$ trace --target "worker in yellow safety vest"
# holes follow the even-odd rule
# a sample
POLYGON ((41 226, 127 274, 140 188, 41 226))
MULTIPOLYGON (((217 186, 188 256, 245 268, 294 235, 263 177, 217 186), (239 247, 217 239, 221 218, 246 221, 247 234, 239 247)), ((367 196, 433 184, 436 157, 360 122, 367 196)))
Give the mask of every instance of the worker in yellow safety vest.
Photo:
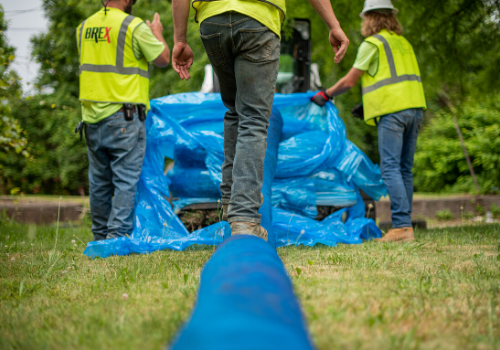
POLYGON ((85 20, 77 27, 76 34, 80 63, 80 99, 82 106, 82 120, 76 130, 81 136, 84 129, 88 152, 89 165, 90 205, 94 241, 131 235, 133 228, 134 198, 144 159, 146 144, 146 138, 144 122, 149 106, 149 61, 160 67, 165 67, 169 64, 170 54, 169 49, 163 37, 163 28, 157 12, 152 23, 132 16, 132 7, 136 0, 105 0, 104 8, 85 20))
POLYGON ((363 105, 357 109, 357 114, 364 114, 365 123, 378 127, 379 150, 381 162, 381 173, 387 188, 391 203, 392 228, 379 242, 415 240, 411 220, 413 189, 413 177, 412 170, 418 133, 421 125, 426 104, 420 73, 413 47, 402 35, 402 27, 396 17, 398 10, 394 8, 390 0, 366 0, 361 16, 363 18, 362 33, 366 38, 360 47, 353 67, 348 74, 327 90, 318 92, 311 100, 322 106, 330 99, 351 89, 361 77, 363 105))
MULTIPOLYGON (((224 118, 224 161, 222 167, 222 181, 220 185, 222 196, 223 212, 222 219, 231 223, 231 235, 248 234, 257 236, 267 240, 267 231, 260 226, 261 216, 258 212, 263 200, 261 192, 263 180, 263 166, 266 150, 267 129, 271 112, 279 63, 281 26, 286 13, 286 0, 173 0, 174 35, 173 66, 181 79, 190 79, 189 69, 193 61, 193 54, 187 42, 187 24, 190 8, 194 9, 195 21, 199 23, 201 38, 211 64, 218 78, 223 103, 228 109, 224 118)), ((308 0, 328 26, 330 43, 335 53, 335 62, 340 62, 346 51, 349 43, 336 18, 329 0, 308 0)))

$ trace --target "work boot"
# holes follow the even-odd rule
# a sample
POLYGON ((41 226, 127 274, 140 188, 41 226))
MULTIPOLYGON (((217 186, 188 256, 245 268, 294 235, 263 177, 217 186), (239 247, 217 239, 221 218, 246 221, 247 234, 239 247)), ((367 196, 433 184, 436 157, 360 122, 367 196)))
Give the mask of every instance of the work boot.
POLYGON ((263 239, 267 242, 268 240, 268 234, 266 230, 258 223, 241 222, 233 222, 230 224, 231 228, 231 235, 245 234, 259 237, 263 239))
POLYGON ((414 232, 412 227, 405 227, 403 228, 394 228, 389 230, 383 237, 379 239, 375 239, 376 242, 406 242, 413 241, 415 240, 414 236, 414 232))
MULTIPOLYGON (((228 221, 228 204, 223 204, 222 209, 223 210, 221 219, 223 220, 221 221, 228 221)), ((262 193, 261 194, 261 204, 263 203, 264 199, 264 197, 262 193)))

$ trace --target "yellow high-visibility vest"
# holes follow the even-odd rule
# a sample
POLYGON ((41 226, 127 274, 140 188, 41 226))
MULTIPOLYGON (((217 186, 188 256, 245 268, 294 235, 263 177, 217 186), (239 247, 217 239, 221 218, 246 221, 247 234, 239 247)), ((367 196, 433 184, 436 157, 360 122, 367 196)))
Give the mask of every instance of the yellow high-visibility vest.
POLYGON ((419 67, 412 46, 404 37, 388 31, 384 29, 379 33, 365 39, 365 41, 374 45, 378 48, 379 58, 378 70, 372 77, 367 71, 362 74, 362 85, 364 120, 369 125, 376 125, 380 116, 412 108, 427 108, 423 86, 421 79, 419 67))
POLYGON ((149 66, 147 61, 144 57, 138 60, 133 51, 132 39, 135 28, 143 23, 142 19, 127 14, 115 8, 108 8, 106 15, 103 9, 85 20, 77 29, 77 34, 80 57, 80 101, 104 103, 126 103, 147 105, 147 110, 150 110, 149 99, 149 66))
MULTIPOLYGON (((254 1, 258 1, 266 3, 275 7, 282 12, 284 18, 286 14, 286 0, 251 0, 254 1)), ((195 21, 198 22, 197 13, 198 6, 199 6, 201 2, 216 1, 232 1, 230 0, 192 0, 192 6, 195 10, 195 21)))

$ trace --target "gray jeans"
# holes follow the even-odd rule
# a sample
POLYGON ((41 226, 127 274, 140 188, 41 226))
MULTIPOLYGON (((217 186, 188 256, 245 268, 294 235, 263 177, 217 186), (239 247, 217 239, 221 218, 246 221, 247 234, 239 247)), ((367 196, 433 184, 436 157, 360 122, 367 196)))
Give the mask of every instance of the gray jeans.
POLYGON ((228 222, 245 222, 260 223, 261 215, 257 212, 262 204, 261 192, 263 181, 263 166, 267 144, 267 129, 271 113, 276 81, 279 65, 280 41, 277 35, 259 22, 247 16, 234 12, 229 12, 206 19, 200 26, 201 38, 212 66, 219 80, 222 100, 227 109, 224 120, 224 152, 225 158, 222 168, 222 181, 220 186, 223 204, 228 204, 228 222))
POLYGON ((139 120, 138 114, 134 113, 134 121, 125 121, 123 112, 118 112, 97 123, 86 125, 85 134, 88 149, 90 196, 90 206, 92 221, 92 229, 94 240, 110 239, 132 234, 133 227, 134 202, 138 182, 141 173, 146 146, 146 135, 144 122, 139 120))

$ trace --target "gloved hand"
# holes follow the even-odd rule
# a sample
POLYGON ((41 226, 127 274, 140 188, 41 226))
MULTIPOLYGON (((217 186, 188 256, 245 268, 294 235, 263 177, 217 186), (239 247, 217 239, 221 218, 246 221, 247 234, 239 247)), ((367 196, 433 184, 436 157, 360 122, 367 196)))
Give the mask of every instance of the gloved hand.
POLYGON ((362 120, 364 119, 364 114, 363 105, 362 103, 356 106, 352 109, 352 114, 353 116, 358 118, 362 120))
POLYGON ((325 90, 321 90, 315 95, 311 98, 311 101, 322 107, 323 106, 328 102, 331 98, 326 92, 325 90))

